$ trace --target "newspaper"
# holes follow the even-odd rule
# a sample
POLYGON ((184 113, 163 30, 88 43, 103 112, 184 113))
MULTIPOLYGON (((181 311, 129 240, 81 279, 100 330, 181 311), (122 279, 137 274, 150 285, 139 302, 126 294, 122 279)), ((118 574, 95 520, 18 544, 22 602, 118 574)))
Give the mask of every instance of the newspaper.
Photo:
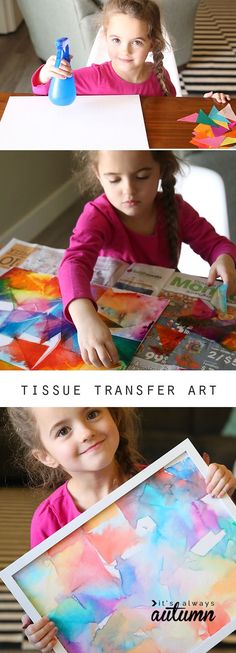
MULTIPOLYGON (((167 300, 167 306, 144 338, 129 365, 129 369, 207 369, 236 369, 236 294, 227 299, 226 311, 217 310, 214 298, 222 282, 218 281, 210 287, 206 278, 183 274, 172 269, 137 263, 128 264, 121 260, 98 256, 91 283, 97 287, 98 297, 104 287, 147 295, 155 295, 167 300)), ((56 275, 65 250, 25 242, 17 239, 13 239, 0 250, 0 276, 14 267, 41 273, 56 275)))
MULTIPOLYGON (((56 275, 60 264, 64 254, 65 249, 59 249, 33 243, 29 243, 15 238, 12 238, 0 251, 0 276, 12 268, 15 267, 42 273, 56 275)), ((92 280, 92 284, 101 286, 110 287, 114 285, 123 272, 128 266, 128 264, 110 257, 103 257, 99 256, 96 263, 92 280)))
MULTIPOLYGON (((210 302, 222 282, 218 281, 213 285, 209 287, 206 278, 183 274, 170 268, 139 263, 128 264, 123 261, 109 257, 98 256, 91 282, 94 285, 124 289, 149 295, 159 295, 163 290, 171 292, 184 294, 193 297, 198 297, 210 302)), ((56 275, 65 250, 27 242, 13 238, 0 251, 0 276, 13 267, 17 267, 42 273, 56 275)), ((228 304, 236 307, 236 294, 228 298, 228 304)))
POLYGON ((0 277, 2 275, 12 268, 17 267, 22 269, 31 270, 35 272, 43 272, 41 273, 56 275, 64 253, 64 249, 58 249, 41 245, 30 243, 13 238, 0 251, 0 277))
POLYGON ((145 294, 152 295, 158 295, 161 290, 173 275, 174 270, 158 266, 137 263, 133 263, 127 267, 114 286, 120 289, 131 290, 145 294))

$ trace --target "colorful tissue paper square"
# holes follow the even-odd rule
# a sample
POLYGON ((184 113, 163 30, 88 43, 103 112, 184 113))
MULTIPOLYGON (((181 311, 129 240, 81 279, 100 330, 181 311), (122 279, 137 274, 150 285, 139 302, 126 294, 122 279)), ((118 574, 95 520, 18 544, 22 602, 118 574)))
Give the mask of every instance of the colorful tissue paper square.
POLYGON ((229 103, 222 109, 221 109, 219 113, 223 116, 231 121, 236 121, 236 115, 232 108, 230 104, 229 103))
POLYGON ((213 129, 210 125, 206 125, 200 124, 194 129, 194 134, 201 138, 202 137, 214 137, 214 134, 213 129))
POLYGON ((198 114, 198 118, 197 118, 196 122, 200 124, 204 124, 213 125, 213 127, 215 123, 214 122, 211 118, 209 114, 208 116, 202 109, 200 109, 198 114))
POLYGON ((191 142, 199 147, 203 146, 204 147, 208 149, 217 149, 221 146, 225 139, 225 137, 223 136, 215 137, 215 136, 211 138, 204 138, 196 137, 191 140, 191 142))
POLYGON ((220 126, 216 126, 211 128, 214 135, 214 136, 218 137, 217 136, 225 135, 229 130, 229 128, 227 127, 220 126))
POLYGON ((198 113, 194 113, 192 114, 191 114, 182 118, 178 119, 178 121, 183 122, 189 122, 194 123, 196 122, 198 117, 198 113))
POLYGON ((214 121, 221 121, 221 123, 227 124, 231 121, 223 115, 221 111, 217 109, 215 105, 214 105, 211 110, 208 117, 214 121))
POLYGON ((178 119, 178 121, 195 122, 196 126, 193 131, 192 138, 190 143, 201 149, 215 149, 227 147, 233 147, 236 142, 235 115, 230 104, 228 104, 220 112, 214 105, 208 115, 201 109, 200 109, 198 113, 178 119))
POLYGON ((192 141, 191 139, 190 144, 192 144, 196 146, 197 148, 202 149, 210 149, 208 145, 204 143, 200 140, 196 138, 192 138, 192 141))
POLYGON ((236 136, 232 137, 230 135, 225 138, 224 139, 222 145, 225 146, 232 145, 236 143, 236 136))
POLYGON ((224 283, 220 284, 222 285, 219 285, 211 300, 212 305, 218 310, 224 314, 228 313, 227 312, 227 298, 228 284, 224 283))

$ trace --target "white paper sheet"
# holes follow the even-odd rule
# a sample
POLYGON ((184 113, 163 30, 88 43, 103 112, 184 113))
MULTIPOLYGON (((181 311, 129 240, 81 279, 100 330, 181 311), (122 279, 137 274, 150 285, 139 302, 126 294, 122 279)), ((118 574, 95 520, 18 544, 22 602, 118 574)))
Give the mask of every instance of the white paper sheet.
POLYGON ((10 97, 0 123, 0 149, 16 150, 21 149, 55 150, 100 149, 149 149, 141 104, 139 96, 83 96, 77 97, 74 103, 66 107, 54 106, 46 96, 23 96, 21 97, 10 97))

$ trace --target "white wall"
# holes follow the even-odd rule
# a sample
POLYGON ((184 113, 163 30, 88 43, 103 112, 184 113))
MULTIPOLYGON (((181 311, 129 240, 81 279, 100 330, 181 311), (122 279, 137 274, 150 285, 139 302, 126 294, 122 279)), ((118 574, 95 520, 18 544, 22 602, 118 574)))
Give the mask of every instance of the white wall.
POLYGON ((0 0, 0 34, 6 34, 15 31, 19 25, 22 20, 22 16, 17 5, 16 0, 0 0))
POLYGON ((68 152, 33 152, 25 151, 9 152, 0 152, 0 243, 5 242, 13 236, 28 240, 33 238, 76 200, 78 192, 72 179, 71 171, 72 165, 72 154, 68 152))

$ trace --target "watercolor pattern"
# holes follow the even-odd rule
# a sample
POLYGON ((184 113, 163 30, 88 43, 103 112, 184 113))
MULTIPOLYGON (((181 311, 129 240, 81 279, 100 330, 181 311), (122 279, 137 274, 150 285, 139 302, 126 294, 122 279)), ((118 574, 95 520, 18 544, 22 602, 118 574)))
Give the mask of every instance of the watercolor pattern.
MULTIPOLYGON (((73 370, 96 369, 85 364, 80 355, 76 331, 73 325, 64 317, 58 281, 56 277, 48 274, 38 273, 18 268, 13 268, 0 278, 0 369, 39 370, 73 370)), ((97 301, 99 313, 111 329, 113 339, 119 354, 119 362, 118 369, 125 369, 132 359, 140 343, 147 333, 148 329, 159 316, 169 301, 156 298, 149 298, 137 293, 127 293, 114 290, 107 291, 99 286, 94 286, 92 290, 95 301, 97 301)))
MULTIPOLYGON (((205 480, 192 460, 185 452, 172 463, 158 471, 34 560, 14 575, 15 580, 42 616, 47 613, 59 628, 58 639, 68 653, 118 653, 125 651, 140 653, 196 653, 204 642, 206 651, 211 648, 210 637, 236 617, 236 523, 229 514, 222 501, 206 496, 205 480), (213 602, 214 620, 183 622, 151 621, 153 601, 162 606, 177 602, 181 605, 190 602, 213 602)), ((165 607, 158 607, 161 614, 165 607)), ((186 611, 193 609, 187 605, 186 611)))

